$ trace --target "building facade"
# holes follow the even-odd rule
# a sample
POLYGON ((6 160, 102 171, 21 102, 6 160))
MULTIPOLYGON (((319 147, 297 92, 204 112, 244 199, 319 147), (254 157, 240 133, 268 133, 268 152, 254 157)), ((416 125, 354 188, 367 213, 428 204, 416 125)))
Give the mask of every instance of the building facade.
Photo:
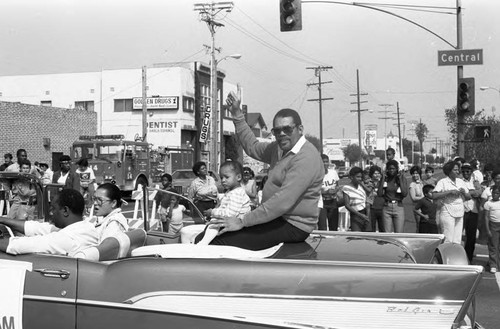
POLYGON ((37 161, 51 165, 53 169, 58 169, 58 159, 63 154, 69 154, 72 143, 82 135, 95 135, 97 126, 97 113, 93 112, 36 105, 32 105, 15 102, 8 102, 0 101, 0 112, 2 116, 0 123, 0 129, 3 133, 0 150, 2 156, 6 153, 12 153, 15 161, 16 151, 21 148, 27 150, 28 158, 32 163, 37 161))
MULTIPOLYGON (((117 134, 124 135, 126 139, 136 140, 144 138, 152 145, 152 150, 165 159, 166 169, 172 171, 178 168, 191 166, 192 162, 200 159, 205 160, 208 156, 207 146, 199 141, 201 120, 207 105, 210 104, 210 66, 197 62, 178 65, 156 65, 145 70, 140 68, 132 69, 103 70, 95 72, 11 76, 0 76, 0 101, 17 102, 39 106, 67 108, 75 112, 90 113, 95 116, 95 133, 104 135, 117 134), (147 114, 143 117, 142 100, 144 84, 147 98, 147 114)), ((224 81, 225 74, 219 70, 217 80, 219 117, 217 142, 222 144, 220 158, 224 159, 225 146, 234 133, 234 127, 230 120, 230 115, 221 102, 229 91, 235 91, 237 87, 224 81)))

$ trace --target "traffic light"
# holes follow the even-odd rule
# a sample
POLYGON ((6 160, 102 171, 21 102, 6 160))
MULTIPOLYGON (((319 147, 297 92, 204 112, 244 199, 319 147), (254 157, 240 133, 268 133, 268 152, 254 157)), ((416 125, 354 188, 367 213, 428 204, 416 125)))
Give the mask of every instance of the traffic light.
POLYGON ((480 126, 475 126, 474 129, 474 138, 477 140, 486 140, 491 138, 491 126, 487 125, 482 125, 480 126))
POLYGON ((474 98, 474 78, 459 78, 458 81, 458 93, 457 110, 463 113, 468 115, 472 115, 475 113, 474 98))
POLYGON ((302 29, 301 4, 301 0, 280 0, 280 28, 282 32, 293 31, 298 31, 302 29))

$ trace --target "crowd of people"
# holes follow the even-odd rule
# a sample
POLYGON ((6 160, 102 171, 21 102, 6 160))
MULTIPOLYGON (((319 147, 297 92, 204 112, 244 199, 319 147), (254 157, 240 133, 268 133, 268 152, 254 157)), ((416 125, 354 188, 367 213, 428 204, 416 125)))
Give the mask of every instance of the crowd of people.
MULTIPOLYGON (((242 166, 238 161, 227 161, 220 165, 221 182, 225 192, 220 194, 216 181, 208 174, 206 162, 196 162, 192 169, 196 176, 188 190, 188 196, 210 221, 205 225, 194 225, 183 227, 182 215, 186 210, 172 189, 172 175, 164 174, 161 179, 162 188, 173 193, 159 193, 155 199, 163 231, 180 235, 183 243, 226 245, 255 250, 269 248, 285 242, 300 242, 305 240, 314 229, 336 231, 339 226, 339 209, 344 206, 350 215, 350 230, 365 232, 369 231, 403 233, 405 222, 404 199, 409 196, 414 205, 415 231, 419 233, 443 233, 447 242, 461 243, 464 227, 466 235, 465 248, 468 258, 472 261, 478 228, 488 237, 490 271, 495 273, 499 265, 500 215, 500 170, 487 163, 482 173, 477 159, 468 163, 459 158, 445 164, 443 168, 444 178, 437 180, 432 167, 425 168, 424 173, 418 165, 410 169, 411 182, 407 180, 399 162, 394 159, 395 151, 390 147, 386 152, 386 161, 382 167, 374 165, 366 169, 356 167, 350 168, 348 184, 341 186, 338 174, 330 165, 328 155, 318 156, 318 151, 303 135, 304 128, 299 114, 291 109, 282 109, 275 114, 271 131, 277 140, 270 143, 259 142, 246 122, 240 106, 240 92, 229 94, 226 103, 232 114, 236 134, 245 152, 251 157, 269 165, 268 175, 259 187, 251 168, 242 166)), ((1 170, 31 173, 40 177, 45 184, 49 182, 62 184, 68 190, 78 191, 80 196, 90 195, 90 202, 84 201, 84 207, 93 205, 97 215, 104 218, 94 229, 98 241, 128 229, 127 221, 121 213, 121 198, 119 189, 112 184, 95 185, 95 177, 86 159, 79 159, 75 172, 71 168, 71 158, 66 155, 61 156, 58 171, 52 173, 44 163, 31 164, 24 149, 17 151, 17 163, 12 163, 12 154, 6 154, 1 170)), ((8 214, 9 220, 30 219, 30 213, 21 206, 28 206, 33 192, 27 185, 13 184, 10 188, 12 206, 8 214)), ((59 198, 53 207, 57 218, 65 208, 65 214, 76 213, 70 222, 57 221, 51 230, 11 224, 26 235, 30 232, 62 232, 80 218, 80 205, 74 212, 65 198, 59 198)), ((67 254, 74 253, 73 246, 65 249, 67 254)), ((9 245, 0 245, 0 249, 9 251, 9 245)), ((12 246, 10 250, 25 250, 12 246)), ((53 251, 58 248, 46 247, 53 251)))
POLYGON ((438 179, 434 176, 434 168, 427 166, 423 174, 419 166, 412 166, 409 171, 411 179, 409 185, 403 171, 399 167, 399 163, 391 158, 395 151, 390 148, 386 151, 388 160, 384 165, 385 170, 375 165, 364 170, 354 166, 349 173, 350 182, 343 186, 333 183, 326 172, 322 190, 323 203, 335 196, 337 209, 328 211, 335 214, 328 221, 328 230, 338 230, 338 207, 344 205, 350 215, 350 230, 366 232, 370 231, 403 233, 405 221, 403 199, 409 195, 413 206, 417 233, 443 233, 447 242, 461 244, 464 231, 465 233, 464 249, 470 262, 472 262, 478 232, 481 239, 487 240, 489 255, 489 265, 491 273, 496 273, 499 265, 500 219, 500 203, 496 194, 500 194, 500 168, 496 169, 490 164, 486 164, 482 173, 479 161, 474 159, 470 163, 459 157, 443 165, 444 178, 438 179), (336 186, 333 192, 329 192, 332 186, 336 186))
MULTIPOLYGON (((0 171, 13 172, 22 172, 32 174, 39 178, 43 186, 52 183, 60 184, 67 188, 75 189, 80 192, 84 197, 86 206, 87 213, 91 207, 96 183, 95 175, 91 167, 89 167, 88 160, 83 158, 76 161, 77 169, 73 170, 71 157, 67 155, 62 155, 59 159, 59 170, 54 172, 50 169, 48 164, 35 161, 33 164, 28 158, 26 149, 18 149, 16 153, 17 161, 13 162, 13 157, 11 153, 4 154, 4 163, 0 167, 0 171)), ((36 201, 35 191, 32 186, 24 181, 20 180, 11 185, 4 182, 0 182, 1 200, 9 200, 9 206, 1 207, 2 215, 5 208, 7 211, 7 216, 14 219, 21 219, 25 220, 33 219, 34 206, 36 201)))

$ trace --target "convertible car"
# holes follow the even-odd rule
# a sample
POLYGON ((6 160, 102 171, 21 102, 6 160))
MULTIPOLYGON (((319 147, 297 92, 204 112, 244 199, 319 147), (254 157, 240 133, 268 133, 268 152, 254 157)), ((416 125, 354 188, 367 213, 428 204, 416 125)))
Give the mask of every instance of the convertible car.
MULTIPOLYGON (((482 267, 468 265, 463 249, 459 246, 445 244, 442 235, 392 234, 314 231, 304 243, 285 244, 261 251, 251 251, 225 246, 201 246, 179 243, 179 236, 158 230, 159 224, 153 202, 148 199, 153 193, 168 193, 150 188, 144 195, 144 228, 125 233, 123 237, 105 239, 102 244, 82 253, 81 258, 36 254, 12 256, 1 252, 0 259, 31 262, 33 270, 26 274, 23 301, 23 328, 208 328, 444 328, 448 329, 481 327, 475 322, 475 292, 483 272, 482 267)), ((51 221, 48 205, 60 188, 50 185, 43 188, 35 178, 20 174, 14 175, 0 172, 0 179, 7 188, 11 180, 23 177, 36 185, 39 191, 38 220, 51 221)), ((187 208, 184 219, 185 225, 203 222, 202 216, 188 200, 181 197, 187 208)))

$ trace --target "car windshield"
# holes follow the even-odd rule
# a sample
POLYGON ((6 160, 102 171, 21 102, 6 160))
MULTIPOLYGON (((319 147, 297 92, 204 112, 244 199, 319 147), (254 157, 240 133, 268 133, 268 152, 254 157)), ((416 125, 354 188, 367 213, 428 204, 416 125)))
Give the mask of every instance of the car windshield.
POLYGON ((172 178, 173 180, 180 179, 192 179, 196 178, 195 174, 190 170, 189 171, 185 170, 187 171, 181 170, 183 171, 178 170, 180 171, 176 171, 172 174, 172 178))
POLYGON ((165 223, 162 223, 161 218, 168 211, 171 204, 171 200, 175 198, 174 209, 181 205, 182 213, 182 218, 183 226, 187 226, 195 224, 205 224, 205 217, 192 202, 192 201, 185 197, 174 192, 148 187, 148 191, 147 208, 148 218, 146 222, 145 230, 162 231, 166 232, 164 227, 165 223))

